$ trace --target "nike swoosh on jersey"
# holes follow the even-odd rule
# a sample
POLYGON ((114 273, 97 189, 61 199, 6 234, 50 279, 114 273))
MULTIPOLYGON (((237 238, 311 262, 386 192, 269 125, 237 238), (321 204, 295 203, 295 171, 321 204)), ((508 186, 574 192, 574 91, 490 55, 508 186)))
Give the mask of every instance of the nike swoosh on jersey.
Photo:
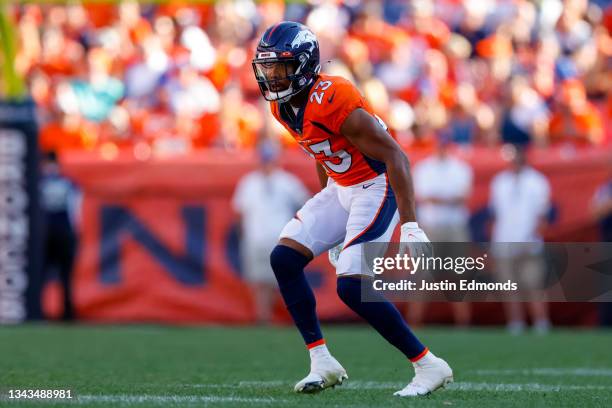
POLYGON ((334 93, 329 97, 328 98, 328 102, 331 103, 332 103, 333 99, 335 96, 336 91, 334 89, 334 93))
POLYGON ((362 188, 365 189, 369 188, 370 187, 376 183, 369 183, 371 184, 363 185, 362 184, 362 188))

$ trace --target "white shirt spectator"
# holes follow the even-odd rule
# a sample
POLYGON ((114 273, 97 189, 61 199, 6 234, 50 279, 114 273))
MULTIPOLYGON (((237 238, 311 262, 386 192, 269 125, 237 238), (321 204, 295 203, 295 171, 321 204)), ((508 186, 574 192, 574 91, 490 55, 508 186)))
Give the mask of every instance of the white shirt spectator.
POLYGON ((311 196, 302 183, 293 175, 283 170, 276 169, 267 175, 258 170, 248 174, 239 182, 233 198, 233 209, 242 215, 242 223, 243 239, 249 242, 259 242, 262 246, 275 245, 282 229, 306 200, 311 196))
POLYGON ((528 86, 523 87, 519 98, 510 110, 510 117, 513 123, 519 128, 527 133, 531 133, 535 125, 539 123, 548 123, 549 112, 544 101, 534 89, 528 86))
MULTIPOLYGON (((443 158, 436 155, 419 162, 415 167, 414 172, 415 193, 418 200, 451 200, 463 198, 470 194, 473 177, 472 169, 468 164, 454 157, 448 155, 443 158)), ((447 204, 424 202, 418 206, 418 219, 420 223, 429 228, 466 225, 469 214, 465 204, 447 204)))
POLYGON ((219 93, 211 81, 207 77, 199 76, 198 72, 191 68, 183 68, 178 78, 170 80, 166 86, 169 97, 169 103, 173 112, 186 115, 192 118, 198 118, 202 115, 208 113, 215 113, 219 111, 221 102, 219 93))
POLYGON ((545 176, 533 168, 526 166, 518 172, 510 170, 503 171, 495 176, 491 184, 490 206, 494 213, 495 219, 492 235, 492 242, 537 242, 541 241, 538 231, 538 227, 541 221, 546 215, 550 207, 550 185, 545 176))

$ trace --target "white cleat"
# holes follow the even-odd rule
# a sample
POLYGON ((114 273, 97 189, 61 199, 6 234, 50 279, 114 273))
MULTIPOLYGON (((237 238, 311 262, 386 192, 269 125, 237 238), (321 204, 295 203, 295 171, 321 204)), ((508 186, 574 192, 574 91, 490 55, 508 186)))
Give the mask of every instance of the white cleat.
POLYGON ((334 357, 330 356, 325 356, 327 357, 318 358, 311 361, 311 370, 309 374, 295 385, 294 391, 300 393, 317 393, 327 388, 342 384, 344 380, 348 379, 346 371, 334 357))
POLYGON ((404 388, 394 393, 394 395, 402 397, 410 397, 427 395, 441 387, 453 382, 453 372, 449 365, 442 359, 437 357, 429 353, 417 362, 413 363, 415 370, 415 375, 411 382, 404 388))

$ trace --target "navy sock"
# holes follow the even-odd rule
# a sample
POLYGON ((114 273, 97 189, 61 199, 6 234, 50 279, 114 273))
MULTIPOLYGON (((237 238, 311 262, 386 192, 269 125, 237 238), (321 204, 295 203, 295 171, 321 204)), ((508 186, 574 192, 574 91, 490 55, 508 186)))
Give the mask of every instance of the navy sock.
POLYGON ((309 261, 307 257, 295 250, 286 246, 281 245, 277 245, 272 252, 270 256, 271 265, 277 280, 281 294, 284 300, 285 304, 304 340, 308 348, 324 343, 318 320, 316 313, 316 301, 311 288, 306 279, 304 272, 304 268, 309 261))
POLYGON ((412 361, 416 361, 427 352, 427 348, 420 342, 412 332, 395 306, 371 287, 371 281, 352 277, 339 277, 337 280, 337 293, 344 303, 365 320, 373 327, 390 343, 398 349, 407 357, 412 361), (362 290, 368 295, 369 302, 365 302, 361 300, 362 290))

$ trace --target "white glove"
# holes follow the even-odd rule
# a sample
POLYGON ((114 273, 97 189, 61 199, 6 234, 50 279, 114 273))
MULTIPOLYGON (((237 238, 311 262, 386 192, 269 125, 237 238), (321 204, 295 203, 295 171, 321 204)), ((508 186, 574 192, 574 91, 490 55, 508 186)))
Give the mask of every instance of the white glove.
POLYGON ((408 222, 401 225, 400 246, 399 251, 400 255, 406 254, 412 257, 418 257, 420 256, 429 257, 433 256, 433 246, 423 230, 419 227, 417 222, 408 222))
POLYGON ((330 262, 332 266, 336 267, 337 265, 340 254, 343 248, 343 243, 340 244, 328 250, 328 254, 329 262, 330 262))

